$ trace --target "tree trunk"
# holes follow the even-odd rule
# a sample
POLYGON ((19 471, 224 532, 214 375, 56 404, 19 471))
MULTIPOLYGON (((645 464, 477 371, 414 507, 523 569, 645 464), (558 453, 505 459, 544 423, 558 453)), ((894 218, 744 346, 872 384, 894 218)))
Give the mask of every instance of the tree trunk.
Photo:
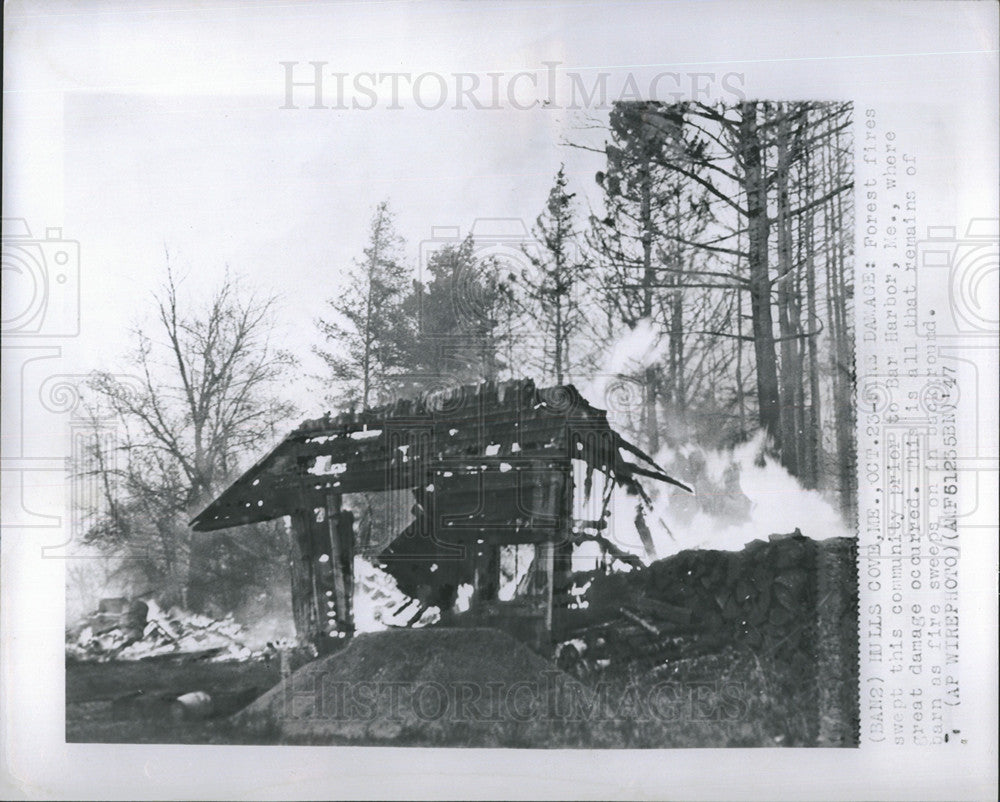
MULTIPOLYGON (((666 282, 670 291, 669 306, 670 380, 670 397, 673 404, 673 412, 683 420, 686 409, 686 396, 683 330, 684 320, 683 292, 681 288, 683 281, 682 273, 670 271, 666 282)), ((680 240, 682 234, 680 193, 677 193, 674 211, 678 235, 671 249, 673 256, 673 267, 679 272, 684 264, 684 252, 680 240)))
POLYGON ((757 124, 757 103, 745 103, 742 107, 742 117, 739 129, 744 171, 744 185, 747 202, 747 230, 748 240, 747 255, 751 304, 752 328, 756 366, 759 422, 781 453, 781 424, 778 381, 771 302, 771 287, 768 258, 769 221, 767 215, 767 190, 762 170, 761 146, 757 124))
POLYGON ((798 476, 797 441, 795 403, 795 384, 800 380, 795 370, 794 357, 795 342, 790 309, 792 303, 793 265, 788 190, 788 144, 789 132, 786 108, 779 105, 777 113, 779 117, 777 125, 777 200, 778 266, 778 308, 780 341, 780 384, 782 447, 781 452, 782 462, 792 475, 798 476))
MULTIPOLYGON (((815 334, 811 333, 806 342, 808 369, 809 395, 809 412, 806 424, 806 454, 808 482, 807 486, 815 488, 820 486, 820 465, 822 449, 821 428, 822 424, 818 350, 815 334)), ((807 316, 809 331, 813 332, 816 328, 819 320, 817 312, 814 216, 812 208, 803 217, 803 232, 800 238, 804 239, 807 304, 807 316)), ((804 158, 806 196, 805 201, 808 205, 814 196, 811 157, 808 153, 804 158)))
POLYGON ((792 353, 793 359, 793 408, 795 419, 794 430, 795 434, 797 474, 800 478, 808 472, 806 452, 808 439, 806 417, 805 388, 805 362, 804 358, 805 346, 802 325, 802 308, 803 280, 801 266, 803 262, 803 248, 800 223, 797 230, 794 281, 791 302, 789 306, 790 327, 794 337, 792 353))
MULTIPOLYGON (((652 191, 651 166, 647 160, 643 167, 641 190, 641 207, 640 211, 642 227, 643 267, 642 289, 643 293, 642 314, 648 321, 652 321, 653 309, 653 291, 656 280, 652 262, 653 228, 651 199, 652 191)), ((647 443, 650 453, 655 455, 659 450, 659 430, 657 410, 658 392, 657 370, 655 366, 648 366, 644 372, 645 402, 645 427, 647 443)))
MULTIPOLYGON (((846 244, 849 234, 845 230, 843 193, 838 193, 833 199, 837 242, 834 275, 837 288, 837 301, 836 308, 839 324, 837 330, 837 385, 838 394, 835 406, 837 429, 839 481, 841 492, 841 510, 845 520, 851 524, 856 513, 855 505, 856 459, 854 436, 855 417, 853 336, 848 299, 847 275, 850 268, 846 254, 846 244)), ((842 159, 839 131, 834 130, 834 158, 838 165, 842 159)))

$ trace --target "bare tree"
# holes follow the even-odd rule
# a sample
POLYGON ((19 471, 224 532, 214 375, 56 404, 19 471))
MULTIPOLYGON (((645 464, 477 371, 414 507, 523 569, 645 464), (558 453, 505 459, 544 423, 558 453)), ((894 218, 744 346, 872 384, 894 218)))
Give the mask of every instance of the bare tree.
POLYGON ((248 568, 240 553, 274 550, 275 527, 245 531, 227 538, 228 548, 216 549, 222 539, 191 534, 186 522, 267 444, 276 440, 276 427, 289 419, 294 409, 277 395, 296 360, 271 342, 275 300, 246 290, 239 278, 229 273, 203 303, 181 300, 179 282, 169 265, 164 285, 155 296, 151 326, 139 326, 132 332, 133 346, 126 356, 127 369, 139 379, 125 387, 109 372, 94 372, 89 381, 93 404, 112 411, 123 427, 119 459, 111 459, 97 438, 89 469, 99 476, 105 495, 104 513, 90 529, 87 539, 107 550, 146 555, 148 579, 196 606, 205 602, 226 566, 248 568))

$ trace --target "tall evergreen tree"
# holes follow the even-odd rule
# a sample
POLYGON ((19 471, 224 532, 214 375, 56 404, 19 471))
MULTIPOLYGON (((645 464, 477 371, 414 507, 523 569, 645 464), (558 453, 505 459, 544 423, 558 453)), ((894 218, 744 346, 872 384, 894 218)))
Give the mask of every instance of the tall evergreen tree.
POLYGON ((413 294, 407 304, 407 313, 417 324, 417 334, 411 341, 410 364, 419 371, 465 383, 497 378, 502 367, 500 321, 507 296, 505 279, 494 264, 477 256, 474 239, 470 235, 458 243, 445 245, 432 253, 428 259, 424 279, 415 284, 413 294))
POLYGON ((581 260, 577 240, 578 236, 573 205, 574 194, 568 192, 564 166, 560 166, 549 194, 545 208, 537 218, 533 231, 540 247, 524 249, 534 268, 522 276, 525 300, 530 313, 543 332, 543 372, 552 376, 557 384, 563 384, 573 372, 576 364, 571 348, 585 318, 582 303, 586 265, 581 260))
POLYGON ((317 319, 316 324, 328 344, 326 348, 314 347, 314 352, 323 359, 329 370, 329 377, 339 390, 330 394, 330 401, 368 408, 377 403, 378 393, 384 390, 391 376, 405 368, 408 345, 413 335, 413 325, 405 312, 407 294, 411 286, 411 279, 402 255, 403 239, 396 233, 393 215, 386 200, 376 207, 371 220, 368 244, 349 272, 347 284, 341 293, 327 302, 334 315, 332 319, 317 319))

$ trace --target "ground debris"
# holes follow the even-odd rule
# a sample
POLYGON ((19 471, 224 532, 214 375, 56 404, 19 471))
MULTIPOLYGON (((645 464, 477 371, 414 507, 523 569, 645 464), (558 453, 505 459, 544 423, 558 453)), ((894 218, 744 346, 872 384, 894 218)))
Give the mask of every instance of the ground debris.
POLYGON ((257 659, 277 650, 276 646, 261 650, 247 646, 248 635, 240 624, 230 615, 217 619, 187 611, 177 607, 162 610, 154 601, 133 602, 127 606, 116 600, 102 600, 99 610, 82 618, 66 630, 66 655, 69 660, 103 662, 114 660, 194 661, 198 660, 217 661, 257 659))
POLYGON ((635 571, 610 573, 595 571, 574 574, 573 583, 583 589, 576 609, 565 611, 555 657, 568 672, 581 678, 595 673, 628 672, 724 650, 727 646, 785 658, 795 655, 856 654, 852 614, 842 611, 856 603, 853 540, 839 537, 815 542, 796 531, 752 542, 739 551, 687 550, 635 571), (847 634, 831 631, 837 627, 823 621, 848 621, 847 634), (821 582, 823 577, 836 572, 839 581, 821 582))

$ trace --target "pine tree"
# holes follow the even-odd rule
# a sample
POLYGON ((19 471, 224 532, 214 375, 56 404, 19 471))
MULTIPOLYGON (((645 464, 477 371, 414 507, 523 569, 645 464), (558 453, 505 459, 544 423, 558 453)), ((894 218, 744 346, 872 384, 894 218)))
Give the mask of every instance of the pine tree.
POLYGON ((507 301, 506 280, 494 263, 477 256, 474 239, 469 235, 459 243, 447 244, 433 252, 427 261, 425 281, 415 283, 414 292, 407 303, 407 314, 417 322, 417 335, 411 340, 410 361, 416 371, 462 383, 496 379, 504 366, 499 354, 502 344, 500 321, 507 301))
POLYGON ((332 320, 320 319, 315 322, 325 340, 335 348, 313 348, 328 366, 330 377, 340 391, 330 394, 330 401, 368 408, 377 402, 392 375, 406 367, 407 348, 413 334, 413 325, 405 312, 406 298, 411 285, 409 272, 402 258, 403 241, 395 230, 393 216, 386 201, 379 203, 372 217, 368 244, 348 274, 348 282, 342 293, 327 302, 334 315, 332 320))
POLYGON ((543 212, 537 217, 533 232, 541 247, 524 249, 534 268, 522 276, 526 307, 543 330, 544 338, 543 372, 550 374, 558 384, 563 384, 572 373, 576 364, 570 351, 574 338, 584 320, 581 298, 586 267, 580 258, 573 204, 574 194, 568 192, 564 166, 560 166, 543 212))

